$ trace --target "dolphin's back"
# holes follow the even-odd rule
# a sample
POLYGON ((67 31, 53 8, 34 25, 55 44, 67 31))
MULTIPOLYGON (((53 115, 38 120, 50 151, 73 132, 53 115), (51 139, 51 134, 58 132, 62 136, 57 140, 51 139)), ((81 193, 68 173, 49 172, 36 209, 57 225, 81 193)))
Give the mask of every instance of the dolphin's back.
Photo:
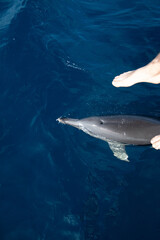
POLYGON ((142 145, 148 145, 153 137, 159 134, 160 134, 160 121, 151 118, 138 116, 118 115, 120 116, 112 116, 102 117, 102 118, 104 122, 104 126, 103 126, 106 130, 106 137, 108 137, 108 139, 113 140, 127 144, 142 145))
POLYGON ((77 128, 92 136, 106 141, 110 140, 115 141, 121 143, 137 145, 149 145, 152 138, 160 134, 160 121, 152 118, 140 116, 124 115, 118 115, 114 116, 95 116, 81 119, 63 118, 59 118, 58 121, 64 124, 67 124, 77 128))

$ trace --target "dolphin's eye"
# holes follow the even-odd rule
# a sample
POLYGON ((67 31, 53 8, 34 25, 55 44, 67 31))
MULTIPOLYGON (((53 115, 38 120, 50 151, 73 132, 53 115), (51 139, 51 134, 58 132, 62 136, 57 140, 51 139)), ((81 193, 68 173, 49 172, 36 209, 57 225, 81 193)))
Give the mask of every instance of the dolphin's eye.
POLYGON ((104 123, 103 120, 100 120, 100 124, 103 124, 104 123))

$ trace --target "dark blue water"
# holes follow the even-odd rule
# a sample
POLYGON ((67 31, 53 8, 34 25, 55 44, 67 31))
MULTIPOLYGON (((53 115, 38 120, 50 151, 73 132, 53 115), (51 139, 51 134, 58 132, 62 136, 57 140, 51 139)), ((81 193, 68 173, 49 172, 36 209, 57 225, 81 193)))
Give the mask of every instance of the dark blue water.
POLYGON ((148 84, 138 84, 130 88, 114 88, 111 83, 113 78, 120 73, 143 66, 153 59, 160 50, 160 8, 158 0, 141 0, 137 1, 115 0, 109 1, 99 0, 30 0, 26 1, 18 0, 0 0, 0 7, 0 240, 141 240, 160 239, 160 152, 148 147, 127 147, 130 163, 124 162, 115 158, 106 143, 84 134, 76 129, 58 124, 55 120, 61 116, 70 116, 74 118, 88 117, 94 115, 129 114, 145 115, 155 117, 160 117, 160 86, 148 84))

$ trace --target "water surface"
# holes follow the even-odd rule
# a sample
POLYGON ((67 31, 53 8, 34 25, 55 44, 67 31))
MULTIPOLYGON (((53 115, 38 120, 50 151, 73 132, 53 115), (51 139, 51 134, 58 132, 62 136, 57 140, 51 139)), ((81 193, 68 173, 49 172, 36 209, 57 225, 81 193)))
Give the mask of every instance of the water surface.
POLYGON ((62 115, 77 118, 86 117, 94 115, 132 114, 160 117, 160 100, 159 96, 160 86, 148 84, 138 84, 130 88, 114 88, 111 83, 113 78, 120 73, 141 67, 153 59, 160 50, 160 9, 158 1, 142 0, 136 1, 116 0, 112 1, 96 0, 80 0, 76 1, 52 0, 39 1, 35 0, 22 1, 18 0, 0 0, 0 7, 0 118, 0 240, 115 240, 142 239, 147 240, 160 238, 160 210, 159 206, 160 198, 160 163, 159 158, 160 152, 148 147, 127 147, 127 151, 130 157, 130 163, 119 161, 112 154, 106 143, 86 135, 76 129, 58 124, 55 120, 62 115))

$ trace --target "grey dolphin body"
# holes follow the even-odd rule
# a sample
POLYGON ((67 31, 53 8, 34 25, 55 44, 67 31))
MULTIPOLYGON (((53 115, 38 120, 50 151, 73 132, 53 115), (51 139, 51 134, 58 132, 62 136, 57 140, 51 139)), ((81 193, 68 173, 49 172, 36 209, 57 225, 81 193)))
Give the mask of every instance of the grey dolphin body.
POLYGON ((124 144, 141 145, 149 145, 152 138, 160 133, 160 121, 151 118, 139 116, 123 115, 119 115, 115 116, 98 116, 80 119, 64 118, 58 118, 57 120, 62 123, 70 125, 79 129, 92 136, 103 140, 108 142, 110 147, 113 152, 115 156, 122 160, 128 160, 128 155, 126 154, 124 144))

